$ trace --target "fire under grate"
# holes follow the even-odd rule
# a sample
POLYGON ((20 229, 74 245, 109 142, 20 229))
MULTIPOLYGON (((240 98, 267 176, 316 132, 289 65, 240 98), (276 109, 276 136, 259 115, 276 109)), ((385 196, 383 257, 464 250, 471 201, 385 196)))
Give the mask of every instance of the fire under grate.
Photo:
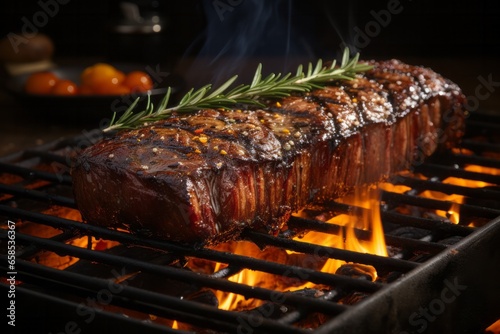
MULTIPOLYGON (((307 231, 336 235, 344 231, 344 226, 316 219, 322 215, 360 215, 368 209, 338 201, 312 205, 299 216, 293 216, 288 223, 288 230, 277 236, 245 230, 243 238, 261 249, 276 248, 301 260, 287 264, 276 260, 237 254, 216 248, 192 247, 81 223, 72 196, 68 156, 99 139, 98 131, 51 143, 33 150, 26 150, 0 159, 0 213, 3 223, 0 238, 1 245, 2 291, 6 296, 10 288, 7 246, 9 225, 16 225, 15 279, 16 327, 37 332, 103 332, 121 330, 132 332, 142 330, 148 333, 220 332, 259 333, 265 332, 304 333, 314 329, 316 333, 402 333, 408 332, 479 333, 500 317, 500 285, 496 276, 500 262, 500 193, 500 159, 500 117, 475 113, 468 121, 467 135, 458 149, 432 157, 412 171, 394 176, 388 183, 405 191, 382 190, 380 210, 385 240, 391 256, 385 257, 304 241, 299 237, 307 231), (282 291, 257 285, 249 285, 227 280, 243 270, 266 273, 280 280, 310 284, 294 291, 282 291), (227 311, 216 306, 219 302, 214 290, 243 296, 245 300, 259 300, 258 306, 249 309, 227 311), (335 273, 321 271, 314 265, 328 258, 374 267, 380 277, 373 282, 360 265, 346 265, 335 273), (186 264, 194 261, 204 263, 223 263, 222 267, 211 273, 193 271, 186 264), (450 177, 488 183, 480 188, 442 182, 450 177), (425 191, 438 192, 443 198, 422 195, 425 191), (461 201, 450 200, 449 195, 460 195, 461 201), (451 216, 436 214, 437 209, 451 216)), ((355 228, 354 233, 361 240, 371 239, 372 231, 355 228)))

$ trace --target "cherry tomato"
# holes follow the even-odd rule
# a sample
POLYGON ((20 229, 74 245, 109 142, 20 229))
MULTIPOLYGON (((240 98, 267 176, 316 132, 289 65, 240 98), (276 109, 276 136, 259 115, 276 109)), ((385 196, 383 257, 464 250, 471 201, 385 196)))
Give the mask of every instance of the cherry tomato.
POLYGON ((52 89, 51 92, 54 95, 75 95, 78 93, 78 89, 77 85, 73 82, 69 80, 59 80, 52 89))
POLYGON ((150 76, 144 72, 140 71, 132 71, 126 75, 123 85, 129 87, 132 92, 142 92, 150 90, 153 88, 153 84, 152 80, 150 76))
POLYGON ((123 95, 130 94, 131 92, 131 91, 128 87, 121 84, 117 85, 116 85, 111 89, 109 89, 109 93, 112 95, 123 95))
POLYGON ((52 89, 56 84, 57 81, 59 80, 56 75, 50 72, 40 72, 30 75, 28 78, 25 85, 25 92, 32 94, 50 94, 52 89))
POLYGON ((126 90, 122 84, 125 78, 125 74, 111 65, 104 63, 98 63, 87 68, 81 73, 82 92, 84 94, 114 95, 126 94, 130 92, 130 90, 126 90))
POLYGON ((123 84, 124 81, 126 76, 124 72, 117 70, 116 69, 115 75, 118 84, 123 84))
POLYGON ((82 85, 81 87, 80 85, 79 93, 82 95, 90 95, 94 94, 94 93, 91 87, 90 86, 82 85))
POLYGON ((82 72, 81 77, 81 84, 85 86, 92 86, 100 83, 104 81, 110 81, 114 78, 116 78, 116 74, 117 70, 112 66, 108 64, 102 63, 98 63, 88 67, 82 72))
POLYGON ((111 82, 106 82, 108 83, 102 83, 98 85, 96 85, 92 87, 92 91, 94 94, 103 95, 121 95, 130 94, 130 91, 131 92, 129 88, 121 84, 115 84, 111 82))

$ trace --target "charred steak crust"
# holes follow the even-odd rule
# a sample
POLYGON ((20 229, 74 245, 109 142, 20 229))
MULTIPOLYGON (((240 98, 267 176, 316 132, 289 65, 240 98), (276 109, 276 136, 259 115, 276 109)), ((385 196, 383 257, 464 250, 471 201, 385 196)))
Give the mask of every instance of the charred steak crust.
POLYGON ((267 108, 255 110, 201 110, 192 115, 179 114, 139 129, 121 132, 86 149, 79 155, 72 170, 75 198, 85 220, 94 224, 148 231, 154 236, 180 242, 193 243, 212 243, 236 238, 243 228, 264 229, 271 233, 278 231, 292 212, 312 201, 340 196, 356 185, 376 182, 395 172, 411 167, 438 149, 452 146, 463 135, 465 98, 457 86, 429 69, 404 64, 396 60, 372 62, 375 68, 351 81, 342 81, 301 96, 293 96, 277 101, 269 101, 267 108))

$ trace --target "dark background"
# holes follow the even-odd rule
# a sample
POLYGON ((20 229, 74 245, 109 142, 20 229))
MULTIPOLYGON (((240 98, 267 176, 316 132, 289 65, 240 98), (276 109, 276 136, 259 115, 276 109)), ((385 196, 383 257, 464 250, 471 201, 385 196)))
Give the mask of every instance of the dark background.
MULTIPOLYGON (((491 86, 488 96, 480 100, 480 110, 500 110, 500 12, 493 1, 453 0, 434 1, 430 0, 374 0, 338 1, 316 0, 311 1, 289 0, 211 0, 159 1, 136 0, 145 16, 152 13, 161 17, 163 21, 161 33, 152 35, 121 35, 112 32, 122 17, 118 1, 71 0, 66 4, 59 4, 57 13, 38 31, 51 37, 55 43, 54 63, 80 63, 92 61, 130 61, 161 68, 175 74, 181 79, 180 86, 184 89, 210 82, 216 82, 241 71, 254 72, 256 62, 263 62, 266 71, 293 71, 299 62, 338 58, 343 43, 360 52, 363 59, 398 58, 411 64, 428 66, 459 84, 467 96, 476 97, 477 87, 489 78, 495 85, 491 86), (386 17, 388 6, 397 2, 398 13, 386 17), (384 23, 377 22, 376 16, 384 17, 384 23)), ((0 5, 0 37, 5 37, 8 33, 22 31, 24 18, 32 22, 34 15, 42 9, 41 4, 56 3, 56 0, 34 1, 2 1, 0 5)), ((20 102, 0 92, 0 109, 0 116, 7 120, 0 127, 0 132, 10 131, 8 141, 20 131, 9 129, 19 119, 12 116, 20 102)), ((88 124, 71 124, 72 129, 89 128, 88 124)), ((28 114, 21 127, 30 121, 32 114, 28 114)), ((0 146, 6 142, 5 136, 0 135, 0 146)), ((49 123, 47 129, 55 128, 55 124, 49 123)))
MULTIPOLYGON (((232 58, 241 55, 261 59, 287 56, 314 61, 318 58, 330 58, 338 56, 342 42, 352 46, 358 46, 363 58, 400 58, 405 61, 421 58, 424 66, 431 59, 472 59, 478 62, 487 61, 485 66, 471 65, 477 70, 476 76, 497 69, 485 67, 492 58, 497 59, 500 54, 500 13, 493 1, 451 0, 438 1, 424 0, 374 0, 338 1, 316 0, 311 1, 289 0, 190 0, 179 1, 137 0, 143 14, 155 13, 165 20, 161 34, 154 35, 128 36, 113 34, 112 29, 121 18, 120 1, 72 0, 65 4, 59 4, 58 12, 39 31, 50 36, 55 42, 55 59, 90 57, 112 61, 139 61, 143 63, 156 64, 160 63, 170 69, 178 67, 180 62, 200 54, 212 60, 221 49, 228 46, 227 41, 243 31, 254 39, 239 42, 257 45, 249 50, 243 50, 234 42, 222 56, 232 58), (384 26, 377 22, 373 13, 387 12, 389 3, 398 3, 399 13, 391 15, 384 26), (207 21, 212 24, 210 43, 210 48, 202 48, 207 38, 206 32, 207 21), (258 27, 265 27, 253 33, 258 27), (216 6, 222 14, 217 14, 216 6)), ((42 0, 38 1, 3 1, 0 8, 0 37, 23 28, 23 16, 31 21, 38 10, 43 10, 40 3, 56 3, 58 0, 42 0)), ((449 70, 445 63, 445 76, 464 70, 461 66, 449 70)), ((290 61, 290 66, 271 70, 293 70, 296 64, 290 61)))
MULTIPOLYGON (((479 56, 500 55, 500 11, 493 1, 451 0, 434 1, 430 0, 400 0, 400 5, 403 9, 401 13, 393 15, 389 24, 362 50, 364 55, 369 57, 406 56, 479 56)), ((324 0, 306 1, 294 0, 288 1, 260 0, 263 5, 274 6, 279 3, 282 9, 280 15, 289 16, 288 5, 291 4, 292 25, 295 31, 307 32, 311 45, 318 56, 330 55, 338 49, 339 38, 337 28, 346 39, 356 25, 363 30, 368 22, 374 19, 370 12, 385 9, 390 1, 371 0, 343 1, 330 1, 324 0)), ((40 31, 52 37, 56 43, 58 56, 108 56, 112 54, 109 29, 115 19, 120 18, 119 1, 85 0, 71 0, 67 4, 59 5, 59 11, 40 31)), ((163 1, 136 1, 144 11, 156 11, 169 21, 164 36, 165 44, 160 48, 169 50, 171 56, 181 56, 195 39, 199 39, 206 24, 206 15, 214 15, 216 1, 206 0, 208 12, 203 9, 203 0, 163 1)), ((1 36, 20 30, 23 24, 20 18, 27 17, 30 21, 34 14, 41 9, 39 2, 49 3, 57 0, 25 1, 2 1, 0 18, 1 36)), ((245 5, 254 4, 249 0, 219 0, 219 3, 225 3, 232 7, 232 11, 227 10, 223 15, 226 19, 230 16, 242 17, 245 5)))

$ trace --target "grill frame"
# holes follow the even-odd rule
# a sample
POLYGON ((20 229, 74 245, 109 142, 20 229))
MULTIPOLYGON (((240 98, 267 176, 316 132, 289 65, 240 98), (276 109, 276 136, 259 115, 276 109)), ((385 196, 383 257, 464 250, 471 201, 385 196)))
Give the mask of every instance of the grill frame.
POLYGON ((500 216, 484 227, 477 230, 470 236, 437 255, 410 273, 400 281, 393 283, 383 290, 375 294, 356 310, 350 309, 323 326, 317 333, 321 334, 332 333, 446 333, 482 333, 487 326, 497 320, 500 313, 498 298, 500 294, 500 286, 492 271, 494 263, 500 264, 500 249, 496 249, 500 232, 500 216), (390 321, 391 317, 404 321, 390 321), (467 267, 471 262, 478 265, 467 267), (457 288, 455 293, 450 286, 457 288), (480 282, 477 277, 483 278, 480 282))
MULTIPOLYGON (((466 238, 450 247, 430 242, 394 237, 388 242, 394 245, 403 243, 406 247, 427 250, 433 257, 423 264, 404 260, 379 257, 323 247, 319 248, 331 257, 371 264, 408 273, 400 280, 384 285, 298 268, 285 267, 246 257, 224 254, 206 249, 192 248, 81 223, 30 211, 4 206, 5 200, 0 203, 0 214, 10 219, 24 219, 62 229, 64 233, 53 240, 44 240, 18 235, 19 243, 41 244, 43 249, 53 248, 61 253, 77 253, 84 258, 93 250, 72 250, 63 241, 85 234, 116 240, 128 245, 135 245, 162 250, 172 254, 181 253, 183 257, 191 255, 227 263, 234 268, 245 266, 252 269, 267 271, 279 276, 293 268, 296 276, 306 275, 310 281, 375 293, 371 297, 353 306, 346 306, 333 303, 324 298, 313 299, 308 297, 286 294, 286 305, 296 307, 295 316, 301 318, 311 310, 319 310, 336 316, 318 328, 316 332, 321 334, 335 330, 341 333, 411 332, 419 329, 403 319, 407 319, 423 305, 429 305, 443 288, 444 280, 451 275, 468 282, 468 287, 452 307, 448 307, 439 321, 428 321, 428 327, 444 333, 477 332, 500 316, 500 307, 491 301, 500 297, 500 291, 495 290, 494 279, 488 277, 487 263, 500 263, 500 251, 495 248, 494 239, 500 235, 500 210, 463 204, 462 209, 472 214, 485 214, 493 220, 485 226, 474 230, 465 226, 454 225, 433 219, 399 216, 391 211, 382 211, 382 220, 397 223, 407 219, 404 225, 429 228, 433 233, 452 233, 466 238), (477 312, 470 307, 485 284, 493 290, 492 299, 486 295, 477 312), (465 263, 477 263, 485 271, 480 273, 473 270, 456 270, 465 263), (473 283, 473 276, 478 273, 488 278, 483 282, 473 283), (422 287, 423 292, 416 295, 410 291, 412 286, 422 287), (408 296, 412 296, 411 303, 402 303, 408 296), (458 314, 461 321, 451 320, 458 314)), ((19 305, 30 305, 25 320, 21 314, 18 323, 38 329, 43 322, 47 331, 60 331, 70 320, 62 324, 60 315, 67 315, 63 318, 80 320, 77 325, 85 326, 85 330, 101 330, 110 326, 115 330, 121 327, 125 330, 132 328, 180 333, 165 327, 121 316, 109 311, 95 309, 95 318, 88 324, 78 314, 82 304, 18 285, 19 305), (53 319, 46 309, 41 318, 34 316, 47 301, 59 309, 53 319)), ((126 286, 123 290, 130 294, 125 300, 119 294, 113 295, 114 302, 120 303, 147 295, 158 304, 165 303, 170 304, 167 309, 144 302, 139 307, 181 319, 187 316, 211 328, 229 331, 263 331, 304 333, 306 330, 287 325, 282 322, 265 319, 255 319, 255 315, 215 310, 199 304, 177 303, 174 299, 126 286), (208 317, 196 318, 196 312, 204 312, 208 317)), ((55 152, 64 151, 66 147, 80 148, 93 143, 101 136, 98 130, 79 136, 50 143, 33 150, 22 151, 0 159, 0 171, 22 176, 25 180, 42 179, 57 185, 70 186, 71 182, 67 167, 69 160, 55 152), (64 174, 33 170, 30 166, 40 160, 50 161, 55 170, 64 174)), ((44 187, 35 190, 0 184, 0 192, 27 199, 75 208, 75 202, 70 198, 45 191, 44 187)), ((257 244, 272 244, 307 253, 318 251, 318 245, 311 245, 248 231, 243 236, 257 244)), ((180 280, 197 278, 190 274, 180 274, 177 270, 160 270, 160 265, 128 260, 121 263, 119 257, 108 256, 106 261, 127 267, 176 276, 180 280)), ((209 277, 204 284, 270 300, 271 291, 248 287, 209 277)), ((410 198, 412 204, 441 208, 450 207, 448 202, 412 199, 413 194, 397 195, 386 193, 384 199, 389 207, 395 199, 410 198)), ((20 260, 23 254, 19 252, 20 279, 45 281, 44 277, 36 277, 36 266, 20 260)), ((330 224, 293 217, 290 223, 321 230, 339 229, 330 224)), ((486 122, 480 116, 478 121, 469 121, 473 134, 484 134, 485 129, 496 130, 496 123, 486 122)), ((334 202, 329 204, 329 209, 341 213, 360 209, 334 202)), ((99 293, 110 281, 96 279, 94 290, 86 291, 89 298, 99 293)), ((500 152, 500 145, 491 147, 465 140, 465 146, 500 152)), ((482 158, 473 161, 500 168, 500 161, 482 158)), ((460 174, 498 182, 498 177, 482 176, 459 172, 460 174)), ((32 246, 22 250, 26 257, 36 253, 37 249, 32 246)), ((415 168, 423 173, 434 163, 431 161, 415 168)), ((416 187, 434 185, 430 181, 417 182, 416 187)), ((76 292, 84 296, 84 292, 74 286, 65 288, 76 292)), ((469 191, 485 195, 497 194, 498 190, 489 190, 489 194, 478 191, 469 191)), ((452 173, 457 169, 444 166, 441 171, 452 173)), ((449 191, 466 190, 458 187, 449 187, 449 191)), ((8 286, 2 283, 0 287, 6 292, 8 286)), ((403 177, 396 182, 409 183, 403 177)), ((284 294, 276 294, 274 299, 279 299, 284 294)), ((59 283, 68 278, 63 275, 59 283)), ((4 274, 8 269, 1 265, 4 274)), ((2 254, 2 264, 7 263, 2 254)))

